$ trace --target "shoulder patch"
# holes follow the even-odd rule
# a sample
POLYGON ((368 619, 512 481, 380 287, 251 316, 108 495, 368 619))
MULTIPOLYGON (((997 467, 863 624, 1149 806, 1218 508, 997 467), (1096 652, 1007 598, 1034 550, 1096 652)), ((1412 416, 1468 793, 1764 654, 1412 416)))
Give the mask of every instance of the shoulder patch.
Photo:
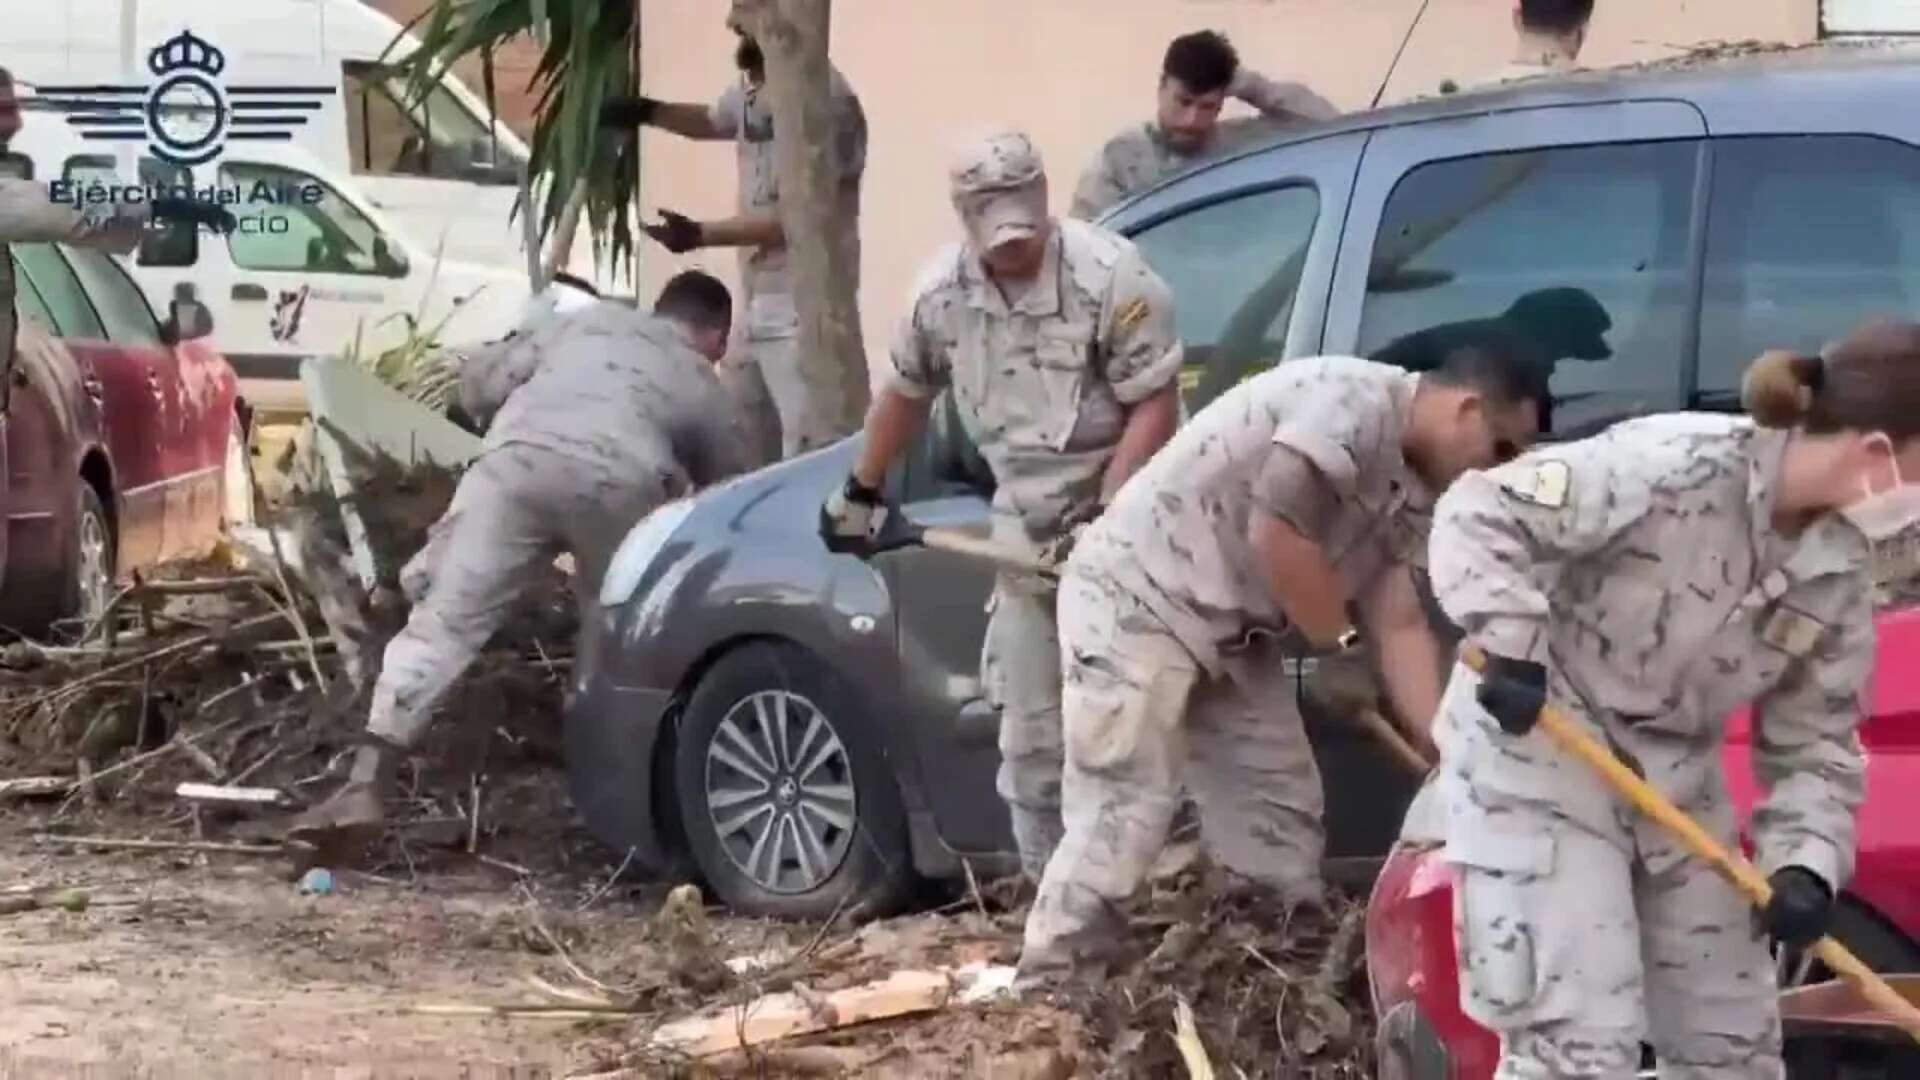
POLYGON ((1549 459, 1535 464, 1521 476, 1515 479, 1501 481, 1501 487, 1509 495, 1524 502, 1550 509, 1564 508, 1571 493, 1571 470, 1565 461, 1549 459))
POLYGON ((1136 297, 1124 306, 1116 316, 1114 329, 1118 333, 1128 332, 1145 320, 1150 313, 1151 307, 1146 298, 1136 297))

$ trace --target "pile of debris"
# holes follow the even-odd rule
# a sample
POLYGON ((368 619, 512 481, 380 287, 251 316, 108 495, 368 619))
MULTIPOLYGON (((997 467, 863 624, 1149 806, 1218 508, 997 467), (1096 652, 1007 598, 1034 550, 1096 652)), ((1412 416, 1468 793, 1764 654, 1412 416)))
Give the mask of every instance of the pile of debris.
MULTIPOLYGON (((98 838, 127 844, 205 844, 210 823, 230 824, 226 846, 271 852, 274 846, 230 843, 250 831, 268 835, 289 815, 325 796, 340 776, 360 730, 384 643, 404 623, 397 569, 423 542, 453 493, 457 472, 429 464, 408 468, 377 457, 359 464, 356 497, 381 573, 371 590, 353 573, 339 506, 324 485, 283 481, 273 528, 247 530, 213 560, 134 582, 115 597, 104 615, 66 646, 17 641, 0 650, 0 776, 0 800, 28 799, 47 838, 121 821, 138 836, 98 838)), ((442 714, 459 729, 415 763, 409 798, 417 812, 388 837, 386 865, 412 865, 421 836, 443 836, 482 859, 482 803, 537 798, 543 805, 515 817, 543 830, 524 845, 532 852, 550 851, 553 832, 568 822, 551 771, 521 766, 560 763, 557 726, 575 620, 569 577, 556 568, 448 702, 442 714), (514 795, 515 783, 554 789, 514 795)))

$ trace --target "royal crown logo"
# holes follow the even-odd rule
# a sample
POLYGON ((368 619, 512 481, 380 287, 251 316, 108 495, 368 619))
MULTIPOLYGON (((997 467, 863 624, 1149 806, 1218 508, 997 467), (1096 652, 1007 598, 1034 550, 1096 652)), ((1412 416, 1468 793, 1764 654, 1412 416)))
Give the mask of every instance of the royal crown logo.
POLYGON ((148 67, 156 76, 165 77, 177 71, 188 70, 199 72, 208 76, 216 76, 225 70, 226 63, 224 54, 209 43, 184 29, 180 34, 148 52, 148 67))
POLYGON ((38 97, 67 113, 67 122, 89 141, 144 141, 154 157, 183 170, 215 160, 231 142, 248 140, 287 141, 321 109, 325 98, 337 92, 333 86, 262 85, 226 85, 221 78, 229 67, 226 54, 186 26, 147 52, 147 66, 155 81, 149 85, 42 86, 38 97))

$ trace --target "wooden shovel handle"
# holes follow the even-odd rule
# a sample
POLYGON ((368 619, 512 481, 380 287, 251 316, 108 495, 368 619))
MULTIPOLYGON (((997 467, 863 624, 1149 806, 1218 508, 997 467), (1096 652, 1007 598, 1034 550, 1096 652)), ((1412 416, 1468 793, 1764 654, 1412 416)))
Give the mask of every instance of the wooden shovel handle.
MULTIPOLYGON (((1542 709, 1537 726, 1560 746, 1589 765, 1631 804, 1674 834, 1683 844, 1717 871, 1762 910, 1771 899, 1772 889, 1766 878, 1740 854, 1730 851, 1695 821, 1629 769, 1609 748, 1594 738, 1558 708, 1549 702, 1542 709)), ((1920 1043, 1920 1011, 1831 936, 1820 938, 1813 952, 1837 974, 1848 980, 1864 998, 1920 1043)), ((1460 659, 1475 672, 1484 674, 1488 657, 1476 646, 1462 645, 1460 659)))
POLYGON ((1054 578, 1058 576, 1057 567, 1025 551, 1013 549, 967 531, 941 527, 928 527, 921 532, 920 541, 924 546, 989 561, 1006 568, 1054 578))

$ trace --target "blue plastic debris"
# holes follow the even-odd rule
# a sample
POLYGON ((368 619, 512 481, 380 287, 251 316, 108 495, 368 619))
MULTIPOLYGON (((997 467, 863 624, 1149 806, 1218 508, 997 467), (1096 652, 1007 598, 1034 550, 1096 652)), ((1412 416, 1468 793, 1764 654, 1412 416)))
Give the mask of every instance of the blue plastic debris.
POLYGON ((330 895, 334 890, 334 879, 330 871, 322 867, 315 867, 307 871, 299 881, 298 890, 302 895, 330 895))

